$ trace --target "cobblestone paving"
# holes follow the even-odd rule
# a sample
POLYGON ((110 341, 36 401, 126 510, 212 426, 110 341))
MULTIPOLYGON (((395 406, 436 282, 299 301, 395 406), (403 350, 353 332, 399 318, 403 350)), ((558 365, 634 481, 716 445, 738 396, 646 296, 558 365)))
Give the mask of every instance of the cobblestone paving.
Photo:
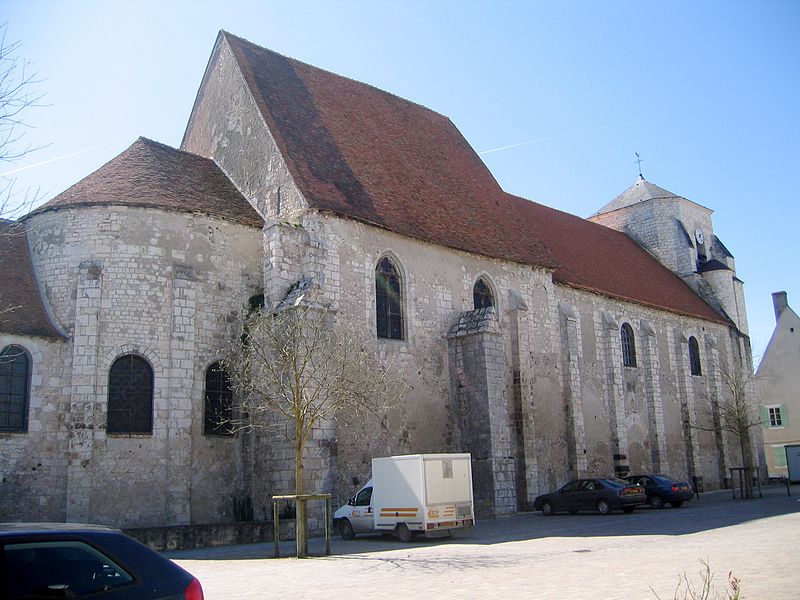
MULTIPOLYGON (((743 598, 773 600, 800 598, 800 486, 793 486, 793 497, 787 497, 785 488, 768 488, 763 499, 733 500, 728 492, 707 493, 678 509, 666 508, 658 511, 643 507, 630 515, 618 513, 608 516, 586 514, 545 517, 538 513, 527 513, 500 520, 479 522, 471 532, 441 539, 419 539, 409 545, 379 536, 362 536, 348 542, 334 538, 331 556, 299 560, 292 558, 273 559, 272 543, 176 552, 168 556, 200 578, 208 600, 259 598, 349 600, 358 599, 562 599, 615 599, 637 600, 672 599, 679 576, 684 573, 699 585, 700 559, 708 561, 714 573, 714 585, 722 598, 729 571, 741 579, 743 598)), ((325 545, 315 538, 310 545, 310 553, 321 554, 325 545)), ((283 556, 293 553, 292 542, 281 545, 283 556)))

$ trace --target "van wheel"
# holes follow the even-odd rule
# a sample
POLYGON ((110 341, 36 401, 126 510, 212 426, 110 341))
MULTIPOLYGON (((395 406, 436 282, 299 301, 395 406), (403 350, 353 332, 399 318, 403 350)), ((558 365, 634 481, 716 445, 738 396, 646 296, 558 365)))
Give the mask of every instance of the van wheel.
POLYGON ((397 535, 400 540, 401 541, 406 543, 411 541, 413 537, 412 533, 404 522, 397 525, 396 530, 397 535))
POLYGON ((351 540, 355 535, 351 524, 348 519, 342 519, 339 524, 339 534, 343 540, 351 540))

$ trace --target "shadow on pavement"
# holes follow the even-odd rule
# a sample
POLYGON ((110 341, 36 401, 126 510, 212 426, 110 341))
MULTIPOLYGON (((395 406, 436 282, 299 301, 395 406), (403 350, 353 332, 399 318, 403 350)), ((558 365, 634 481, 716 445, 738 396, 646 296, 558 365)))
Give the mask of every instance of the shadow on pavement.
MULTIPOLYGON (((479 521, 472 529, 453 532, 453 536, 433 537, 419 537, 408 543, 379 535, 362 534, 347 542, 335 536, 331 545, 332 555, 339 559, 358 554, 392 551, 404 552, 413 548, 421 548, 447 544, 489 545, 506 542, 559 537, 589 538, 594 537, 651 535, 676 536, 712 530, 779 515, 800 512, 800 484, 791 487, 792 497, 787 496, 786 486, 772 486, 763 488, 763 498, 733 500, 730 491, 723 491, 706 493, 679 508, 665 508, 656 510, 643 506, 631 514, 615 512, 607 516, 588 513, 560 514, 549 517, 534 512, 523 513, 507 518, 479 521)), ((185 560, 245 560, 273 558, 274 546, 272 542, 253 544, 167 552, 169 558, 185 560)), ((324 557, 324 539, 314 538, 309 541, 309 556, 324 557)), ((283 541, 280 546, 281 557, 294 557, 294 541, 283 541)), ((407 555, 398 558, 406 563, 414 557, 407 555)), ((430 564, 431 557, 420 557, 420 561, 430 564)), ((391 557, 382 556, 381 563, 391 562, 391 557)))

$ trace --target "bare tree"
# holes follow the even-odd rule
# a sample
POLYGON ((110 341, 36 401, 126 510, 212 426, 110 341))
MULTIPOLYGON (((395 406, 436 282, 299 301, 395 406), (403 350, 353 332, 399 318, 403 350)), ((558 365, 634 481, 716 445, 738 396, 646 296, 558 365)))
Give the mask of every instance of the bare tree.
MULTIPOLYGON (((43 95, 34 89, 39 81, 35 72, 30 72, 25 62, 16 57, 22 42, 8 42, 6 38, 8 23, 3 23, 0 27, 0 171, 5 172, 5 167, 19 160, 35 149, 29 144, 25 144, 22 139, 27 126, 23 119, 25 111, 32 107, 39 106, 43 95)), ((17 219, 28 212, 38 199, 38 191, 25 190, 19 191, 14 189, 16 179, 4 174, 0 176, 0 262, 4 259, 6 254, 11 253, 11 247, 15 242, 12 238, 24 234, 24 227, 17 219)), ((10 311, 17 310, 19 306, 5 298, 0 290, 0 322, 8 319, 10 311)))
MULTIPOLYGON (((295 495, 305 494, 304 469, 304 452, 314 430, 337 420, 382 412, 392 406, 403 392, 403 385, 390 374, 390 369, 377 363, 373 354, 346 328, 334 329, 334 314, 328 309, 296 305, 277 312, 259 309, 243 318, 236 342, 228 358, 222 361, 236 398, 233 417, 227 423, 230 430, 259 430, 277 432, 294 447, 295 495)), ((307 536, 305 502, 298 502, 296 525, 297 557, 304 556, 307 536)))
MULTIPOLYGON (((23 42, 8 42, 6 37, 8 28, 7 22, 0 25, 0 165, 8 165, 16 162, 37 148, 23 141, 25 131, 29 125, 24 120, 25 113, 32 107, 42 106, 41 101, 44 95, 35 88, 40 81, 36 72, 31 72, 25 61, 16 56, 23 42)), ((0 218, 15 219, 27 213, 38 197, 38 193, 28 190, 18 191, 14 189, 15 178, 3 175, 0 184, 0 218)))
POLYGON ((754 392, 754 373, 737 358, 730 361, 718 360, 716 364, 722 384, 723 397, 720 399, 710 398, 709 411, 704 423, 698 423, 695 428, 707 431, 715 431, 717 426, 720 430, 732 433, 738 440, 745 473, 745 496, 751 498, 753 494, 753 483, 752 474, 754 466, 753 461, 753 446, 751 430, 761 426, 763 422, 759 408, 756 403, 754 392), (714 419, 715 410, 718 416, 714 419))

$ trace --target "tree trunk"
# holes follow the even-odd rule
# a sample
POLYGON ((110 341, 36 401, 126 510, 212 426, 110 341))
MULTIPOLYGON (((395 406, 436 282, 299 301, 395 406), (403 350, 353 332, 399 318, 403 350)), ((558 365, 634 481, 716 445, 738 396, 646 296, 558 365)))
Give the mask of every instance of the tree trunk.
MULTIPOLYGON (((306 556, 307 525, 306 520, 306 502, 299 499, 296 502, 296 557, 301 558, 306 556)), ((297 436, 295 440, 295 494, 299 496, 304 493, 303 476, 303 453, 304 441, 297 431, 297 436)))
POLYGON ((752 454, 749 434, 749 430, 746 429, 740 433, 739 437, 740 443, 740 448, 742 455, 743 466, 745 467, 743 498, 753 498, 753 483, 752 460, 752 454))

